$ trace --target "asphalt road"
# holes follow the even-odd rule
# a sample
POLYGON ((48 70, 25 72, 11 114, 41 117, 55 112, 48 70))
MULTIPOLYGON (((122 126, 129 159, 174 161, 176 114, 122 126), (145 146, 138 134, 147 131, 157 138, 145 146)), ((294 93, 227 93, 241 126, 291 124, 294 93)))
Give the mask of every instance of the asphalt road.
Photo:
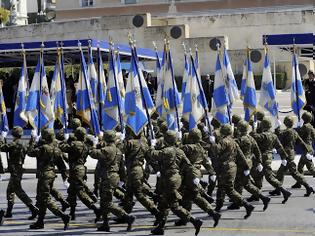
MULTIPOLYGON (((304 193, 303 189, 299 190, 292 190, 293 195, 285 205, 281 204, 282 197, 273 197, 270 206, 266 212, 262 212, 262 205, 258 202, 255 203, 255 211, 249 219, 243 220, 245 213, 243 209, 235 211, 226 211, 224 206, 222 213, 222 219, 216 229, 212 228, 213 221, 206 216, 199 208, 193 206, 193 215, 202 218, 204 221, 203 227, 199 235, 204 236, 208 235, 217 236, 274 236, 284 236, 303 235, 308 236, 315 235, 315 214, 313 208, 315 207, 314 196, 307 198, 303 197, 304 193)), ((5 221, 4 225, 0 227, 0 235, 86 235, 103 235, 104 233, 97 232, 94 222, 94 214, 78 201, 77 219, 71 223, 68 231, 62 231, 63 226, 62 222, 48 211, 45 229, 37 231, 28 229, 29 225, 32 221, 25 220, 30 214, 27 208, 17 199, 13 218, 5 221)), ((149 235, 154 219, 144 208, 137 203, 133 213, 137 218, 132 232, 125 232, 126 225, 117 224, 115 226, 111 220, 111 228, 112 232, 106 234, 121 235, 149 235)), ((194 230, 191 224, 184 227, 174 227, 175 216, 170 214, 165 235, 194 235, 194 230)), ((26 174, 23 183, 23 187, 33 200, 35 197, 37 181, 34 174, 26 174)), ((0 208, 6 208, 6 199, 5 192, 8 181, 2 181, 0 184, 0 208)), ((54 185, 65 194, 65 189, 59 176, 54 185)), ((290 187, 294 182, 291 177, 286 176, 285 182, 285 186, 290 187)), ((264 193, 272 189, 271 185, 264 183, 264 193)), ((93 175, 88 175, 88 185, 92 187, 93 175)), ((307 179, 311 185, 315 186, 315 179, 307 176, 307 179)), ((154 184, 154 176, 151 176, 150 182, 154 184)), ((230 204, 226 201, 225 205, 230 204)), ((244 192, 245 196, 249 194, 244 192)))

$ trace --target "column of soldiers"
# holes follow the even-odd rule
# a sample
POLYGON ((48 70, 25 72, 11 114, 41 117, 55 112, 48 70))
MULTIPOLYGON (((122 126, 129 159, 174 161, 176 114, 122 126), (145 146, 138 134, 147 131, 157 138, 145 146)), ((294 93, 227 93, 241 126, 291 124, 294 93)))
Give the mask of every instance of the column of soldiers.
POLYGON ((217 226, 221 217, 221 211, 227 194, 231 202, 227 209, 231 210, 245 208, 244 220, 250 217, 255 208, 251 202, 262 200, 264 212, 272 199, 262 194, 263 177, 275 188, 269 195, 282 195, 284 205, 292 194, 283 187, 284 174, 288 171, 297 182, 293 187, 297 188, 304 186, 306 190, 305 197, 309 197, 314 191, 302 174, 305 165, 315 177, 312 144, 315 138, 315 131, 311 124, 313 118, 311 113, 305 112, 302 116, 304 123, 302 127, 293 128, 294 121, 293 117, 287 116, 284 120, 285 129, 278 128, 273 132, 271 122, 263 113, 257 112, 257 125, 246 122, 236 115, 232 117, 232 125, 221 125, 215 118, 211 122, 211 130, 201 122, 198 127, 189 131, 187 122, 182 119, 181 140, 177 132, 168 130, 166 122, 155 117, 152 121, 157 140, 147 138, 148 134, 143 131, 137 134, 127 127, 125 135, 112 131, 106 131, 98 138, 88 134, 78 118, 73 119, 73 132, 69 135, 58 132, 56 139, 53 129, 43 129, 40 137, 34 135, 27 146, 21 140, 23 129, 15 126, 12 131, 13 141, 8 143, 1 139, 0 150, 8 153, 8 168, 10 178, 7 189, 7 211, 0 210, 0 223, 3 223, 3 218, 12 218, 15 194, 31 211, 30 220, 36 219, 29 229, 44 229, 47 208, 62 220, 65 231, 68 227, 70 220, 76 220, 76 207, 78 199, 95 214, 95 222, 103 220, 96 230, 110 232, 110 213, 116 216, 115 221, 126 224, 128 231, 132 230, 132 226, 136 219, 132 214, 136 199, 154 218, 154 227, 151 232, 155 235, 163 235, 170 209, 177 217, 176 226, 192 224, 197 236, 204 222, 194 217, 191 212, 193 202, 213 221, 213 227, 217 226), (34 204, 21 187, 25 155, 37 158, 37 190, 36 203, 34 204), (98 161, 95 173, 94 192, 86 185, 87 170, 85 166, 88 156, 98 161), (69 182, 66 199, 53 185, 56 177, 56 166, 61 172, 63 179, 69 182), (275 175, 272 170, 271 165, 275 152, 281 156, 281 166, 275 175), (294 161, 295 153, 294 149, 297 144, 302 148, 302 156, 297 167, 294 161), (157 178, 155 189, 149 184, 148 178, 154 172, 157 178), (253 195, 246 200, 242 195, 244 189, 253 195), (208 182, 204 181, 203 174, 209 175, 208 182), (61 204, 60 210, 51 196, 61 204), (69 173, 66 168, 65 162, 69 163, 69 173), (215 201, 212 197, 216 187, 215 201), (65 213, 69 207, 69 214, 65 213), (115 199, 121 202, 116 204, 115 199))

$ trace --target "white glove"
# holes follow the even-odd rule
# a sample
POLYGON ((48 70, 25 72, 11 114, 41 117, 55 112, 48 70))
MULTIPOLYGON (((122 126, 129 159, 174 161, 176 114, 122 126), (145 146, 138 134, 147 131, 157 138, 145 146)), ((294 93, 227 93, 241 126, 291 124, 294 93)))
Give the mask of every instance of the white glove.
POLYGON ((195 178, 193 181, 193 182, 195 185, 199 185, 200 181, 200 179, 199 178, 195 178))
POLYGON ((275 125, 275 129, 281 126, 282 122, 280 120, 276 120, 275 125))
POLYGON ((64 133, 64 139, 67 141, 69 138, 69 133, 64 133))
POLYGON ((151 146, 154 147, 156 146, 157 142, 157 140, 156 139, 152 139, 151 142, 151 146))
POLYGON ((5 138, 7 137, 8 132, 4 131, 2 131, 1 134, 2 137, 5 138))
POLYGON ((217 177, 216 175, 212 175, 211 177, 210 175, 210 180, 213 182, 215 182, 217 177))
POLYGON ((272 154, 277 154, 277 150, 276 149, 272 149, 272 154))
POLYGON ((70 185, 68 181, 66 179, 63 183, 64 187, 67 189, 68 189, 70 185))
POLYGON ((144 158, 144 163, 142 167, 144 171, 146 168, 146 160, 144 158))
POLYGON ((93 136, 93 145, 96 146, 97 145, 99 141, 98 137, 93 136))
POLYGON ((100 131, 99 137, 102 141, 104 133, 103 131, 100 131))
POLYGON ((263 168, 262 164, 258 164, 257 168, 255 168, 259 171, 257 172, 262 172, 263 168))
POLYGON ((209 130, 207 126, 204 126, 203 129, 203 131, 207 133, 208 131, 209 133, 209 130))
POLYGON ((119 185, 118 183, 119 188, 122 188, 124 184, 124 182, 123 181, 119 181, 119 185))
POLYGON ((123 133, 125 132, 121 133, 119 138, 120 138, 121 141, 124 141, 125 139, 125 133, 123 133))
POLYGON ((234 131, 235 126, 233 122, 231 125, 231 126, 234 131))
POLYGON ((313 155, 312 155, 308 153, 307 152, 306 157, 307 159, 311 161, 313 157, 313 155))
POLYGON ((214 136, 210 136, 209 139, 212 144, 216 143, 215 142, 215 137, 214 136))
POLYGON ((33 129, 31 132, 31 135, 33 138, 37 137, 37 130, 33 129))
POLYGON ((160 178, 161 174, 159 170, 156 174, 157 178, 160 178))
POLYGON ((253 122, 253 127, 256 131, 257 127, 257 122, 253 122))
POLYGON ((250 174, 250 170, 245 170, 244 173, 245 176, 248 176, 250 174))
POLYGON ((288 165, 287 164, 287 160, 282 160, 281 164, 284 166, 288 165))
POLYGON ((33 137, 35 138, 35 141, 36 143, 39 142, 39 141, 41 137, 40 135, 38 136, 33 137))
POLYGON ((182 138, 182 132, 180 131, 176 133, 177 135, 177 137, 180 141, 182 138))
POLYGON ((303 122, 302 121, 298 121, 296 127, 299 128, 303 125, 303 122))

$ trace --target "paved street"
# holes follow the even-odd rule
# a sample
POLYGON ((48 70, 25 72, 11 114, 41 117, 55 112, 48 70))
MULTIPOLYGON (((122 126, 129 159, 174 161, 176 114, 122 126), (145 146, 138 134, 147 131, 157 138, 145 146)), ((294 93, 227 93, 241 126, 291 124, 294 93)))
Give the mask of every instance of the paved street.
MULTIPOLYGON (((293 196, 289 200, 285 206, 281 204, 282 198, 278 197, 273 197, 270 205, 266 212, 262 212, 262 207, 261 203, 255 203, 256 207, 252 217, 246 220, 243 219, 244 213, 243 209, 235 211, 225 211, 225 206, 222 215, 222 219, 217 228, 213 229, 212 226, 213 222, 199 209, 195 205, 193 208, 193 215, 204 219, 204 224, 200 234, 202 236, 210 235, 217 236, 251 236, 255 235, 260 236, 284 236, 303 235, 308 236, 315 235, 315 214, 312 207, 315 207, 314 196, 307 198, 303 198, 304 190, 292 190, 293 196)), ((30 215, 27 209, 18 199, 14 209, 14 215, 12 219, 6 221, 0 228, 0 235, 85 235, 99 235, 103 234, 96 231, 92 211, 82 206, 82 202, 78 201, 77 221, 71 222, 69 230, 65 232, 62 230, 63 224, 48 211, 45 230, 34 231, 28 229, 29 225, 32 222, 25 219, 30 215)), ((154 219, 137 203, 133 214, 137 217, 134 228, 128 235, 149 235, 154 219)), ((194 235, 194 230, 191 225, 183 227, 173 227, 176 217, 171 213, 167 227, 166 235, 194 235)), ((26 192, 34 199, 36 191, 36 182, 35 175, 31 174, 26 174, 23 182, 23 186, 26 192)), ((7 180, 0 183, 0 207, 5 208, 6 204, 5 192, 7 184, 7 180)), ((125 225, 112 225, 111 234, 116 235, 127 235, 125 225)), ((56 182, 56 187, 61 190, 65 195, 65 191, 60 176, 56 182)), ((285 185, 289 187, 294 183, 291 177, 286 177, 285 181, 285 185)), ((88 185, 92 187, 93 175, 88 175, 88 185)), ((315 187, 315 178, 307 177, 308 181, 315 187)), ((272 189, 269 184, 265 184, 264 192, 272 189)), ((150 183, 154 183, 154 176, 151 176, 150 183)))

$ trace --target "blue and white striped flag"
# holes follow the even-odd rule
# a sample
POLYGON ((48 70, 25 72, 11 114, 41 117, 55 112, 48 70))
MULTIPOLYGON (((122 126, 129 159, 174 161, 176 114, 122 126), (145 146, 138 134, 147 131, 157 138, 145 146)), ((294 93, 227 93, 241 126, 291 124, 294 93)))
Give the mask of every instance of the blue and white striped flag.
POLYGON ((67 109, 68 105, 67 103, 66 90, 65 79, 63 67, 63 59, 61 54, 59 54, 57 60, 51 84, 51 90, 50 90, 52 106, 54 111, 55 119, 61 121, 59 122, 63 125, 63 129, 67 127, 68 114, 67 109))
POLYGON ((200 85, 197 80, 197 67, 193 68, 194 64, 194 60, 192 56, 190 56, 191 67, 189 79, 188 79, 184 96, 183 101, 183 116, 189 123, 189 130, 196 128, 198 123, 202 119, 205 114, 204 112, 206 108, 205 105, 206 104, 204 94, 202 89, 201 91, 200 85))
POLYGON ((126 88, 125 112, 127 117, 126 118, 126 125, 131 128, 131 129, 137 136, 141 132, 148 122, 147 112, 150 116, 154 107, 154 105, 148 88, 144 78, 142 70, 139 67, 136 60, 136 56, 132 49, 132 56, 130 65, 131 65, 129 76, 126 88), (145 104, 148 110, 146 111, 145 104), (141 84, 142 86, 142 92, 141 89, 141 84))
POLYGON ((246 87, 246 80, 248 71, 247 70, 247 59, 244 60, 243 69, 241 84, 240 97, 243 101, 244 99, 246 87))
POLYGON ((182 100, 183 100, 186 89, 188 78, 189 80, 190 68, 189 60, 188 58, 186 53, 185 52, 184 59, 184 70, 182 84, 182 98, 181 96, 182 100))
POLYGON ((259 105, 269 112, 273 121, 274 125, 275 124, 278 118, 278 104, 276 100, 276 96, 275 89, 273 83, 271 70, 270 63, 267 51, 266 50, 264 61, 264 66, 262 79, 261 90, 259 101, 259 105))
POLYGON ((293 111, 298 117, 298 118, 300 122, 301 112, 306 103, 306 100, 302 82, 300 73, 299 68, 298 58, 295 52, 294 53, 292 59, 292 75, 291 94, 291 104, 293 111))
POLYGON ((156 64, 157 82, 158 86, 157 87, 156 102, 156 108, 159 115, 160 116, 164 115, 163 114, 163 99, 164 81, 164 74, 165 68, 163 67, 167 66, 165 64, 165 53, 163 53, 163 55, 162 64, 161 64, 159 56, 157 50, 156 53, 156 64))
POLYGON ((95 136, 99 135, 100 133, 100 127, 95 105, 93 102, 93 98, 90 81, 89 78, 87 71, 87 67, 83 53, 82 49, 81 51, 81 65, 78 84, 77 97, 76 101, 77 107, 77 115, 79 115, 85 123, 87 123, 91 128, 95 136))
POLYGON ((223 76, 223 74, 220 60, 218 52, 216 63, 215 75, 214 82, 213 98, 214 112, 214 116, 220 123, 225 124, 229 123, 229 117, 228 110, 229 102, 228 95, 226 91, 225 82, 223 76))
POLYGON ((14 117, 13 126, 18 126, 22 127, 26 126, 28 122, 28 118, 26 114, 26 108, 28 92, 28 75, 27 71, 26 58, 25 54, 23 54, 23 64, 21 68, 20 77, 18 85, 18 90, 16 96, 15 106, 14 113, 14 117))
POLYGON ((106 96, 106 80, 104 68, 101 51, 102 50, 98 49, 98 67, 99 75, 97 100, 99 103, 97 108, 99 117, 99 120, 102 121, 102 125, 104 129, 104 126, 103 120, 105 113, 104 115, 105 111, 104 108, 106 96))
POLYGON ((178 126, 177 122, 179 121, 178 112, 178 108, 180 105, 180 96, 178 92, 174 76, 173 66, 172 55, 171 57, 171 52, 169 49, 163 52, 166 55, 165 70, 163 74, 164 75, 163 104, 163 108, 164 112, 163 112, 162 116, 167 122, 169 131, 170 130, 178 130, 178 126))
POLYGON ((114 130, 117 126, 118 125, 122 125, 123 119, 123 102, 118 82, 118 76, 117 71, 118 73, 117 66, 117 65, 113 49, 110 50, 109 61, 109 74, 107 87, 105 101, 105 112, 103 120, 103 124, 104 130, 114 130))
POLYGON ((0 131, 3 132, 8 132, 9 130, 8 120, 6 111, 6 107, 3 94, 2 87, 3 85, 1 80, 0 89, 0 105, 1 103, 0 110, 0 117, 1 115, 0 122, 0 131))
POLYGON ((89 47, 89 52, 88 69, 88 76, 90 79, 91 88, 92 94, 92 98, 94 102, 96 107, 98 107, 98 102, 99 104, 98 97, 98 77, 95 65, 93 59, 93 52, 92 47, 89 47))
MULTIPOLYGON (((126 93, 125 84, 122 71, 122 67, 121 64, 119 51, 118 50, 115 54, 115 70, 117 74, 117 78, 119 90, 122 101, 121 106, 122 109, 120 110, 124 111, 125 99, 126 93)), ((123 111, 122 113, 124 114, 123 111)))
POLYGON ((248 54, 247 61, 247 67, 245 92, 243 102, 245 113, 245 120, 248 122, 254 115, 256 111, 257 104, 256 93, 254 78, 253 70, 252 67, 252 63, 248 54))
POLYGON ((234 102, 239 99, 239 93, 236 81, 234 75, 231 65, 227 50, 225 48, 224 50, 223 61, 224 71, 226 83, 226 91, 228 95, 229 100, 230 108, 231 109, 234 102))

